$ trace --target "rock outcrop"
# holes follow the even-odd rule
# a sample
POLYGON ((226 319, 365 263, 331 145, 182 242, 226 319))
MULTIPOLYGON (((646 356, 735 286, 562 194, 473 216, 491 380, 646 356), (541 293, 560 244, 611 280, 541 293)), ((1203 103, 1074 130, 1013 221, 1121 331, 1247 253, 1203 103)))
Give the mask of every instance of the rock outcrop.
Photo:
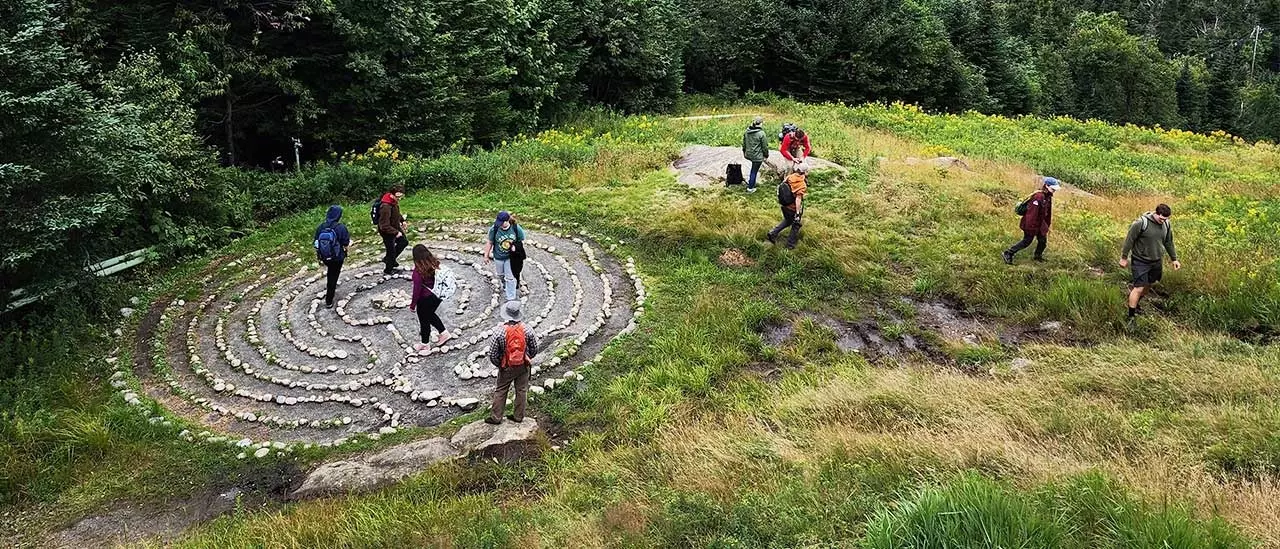
POLYGON ((299 488, 291 494, 296 499, 372 491, 394 483, 404 478, 425 470, 433 465, 471 455, 505 459, 527 455, 537 447, 539 430, 536 420, 529 418, 520 423, 505 421, 497 426, 478 421, 464 426, 450 439, 439 437, 402 444, 368 456, 324 464, 310 473, 299 488))
MULTIPOLYGON (((731 163, 743 164, 743 177, 749 176, 750 162, 745 160, 740 147, 714 147, 702 145, 691 145, 682 151, 681 158, 672 164, 672 169, 677 172, 677 180, 681 183, 698 188, 708 188, 719 185, 723 185, 726 167, 731 163)), ((775 151, 771 151, 770 156, 762 167, 762 172, 784 173, 787 162, 775 151)), ((832 162, 811 156, 808 160, 811 170, 832 169, 845 173, 847 169, 832 162)))

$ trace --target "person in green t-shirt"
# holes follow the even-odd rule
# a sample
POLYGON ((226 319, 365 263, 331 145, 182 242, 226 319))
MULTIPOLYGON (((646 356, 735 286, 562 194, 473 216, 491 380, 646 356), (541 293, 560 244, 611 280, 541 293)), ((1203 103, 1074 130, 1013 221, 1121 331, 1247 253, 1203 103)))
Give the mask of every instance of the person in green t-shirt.
POLYGON ((1165 204, 1159 204, 1154 211, 1145 213, 1131 224, 1122 248, 1122 255, 1119 263, 1122 268, 1130 268, 1132 273, 1131 288, 1127 301, 1129 322, 1133 322, 1135 317, 1140 311, 1139 305, 1142 298, 1162 277, 1162 263, 1164 252, 1168 253, 1174 270, 1180 270, 1181 266, 1174 243, 1170 219, 1172 215, 1171 208, 1165 204))
POLYGON ((497 275, 503 279, 505 297, 506 301, 514 301, 518 299, 518 294, 516 280, 511 263, 511 250, 517 241, 522 242, 525 238, 524 230, 515 224, 510 213, 506 211, 500 211, 493 226, 489 229, 486 248, 484 254, 487 263, 492 261, 497 275))

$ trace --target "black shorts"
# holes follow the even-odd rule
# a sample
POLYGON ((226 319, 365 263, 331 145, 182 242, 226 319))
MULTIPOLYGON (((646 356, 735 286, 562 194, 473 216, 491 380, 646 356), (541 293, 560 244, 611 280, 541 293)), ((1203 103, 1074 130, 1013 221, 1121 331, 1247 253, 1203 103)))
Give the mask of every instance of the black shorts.
POLYGON ((1162 279, 1162 262, 1147 263, 1136 260, 1131 260, 1131 267, 1132 278, 1131 283, 1133 287, 1149 287, 1162 279))

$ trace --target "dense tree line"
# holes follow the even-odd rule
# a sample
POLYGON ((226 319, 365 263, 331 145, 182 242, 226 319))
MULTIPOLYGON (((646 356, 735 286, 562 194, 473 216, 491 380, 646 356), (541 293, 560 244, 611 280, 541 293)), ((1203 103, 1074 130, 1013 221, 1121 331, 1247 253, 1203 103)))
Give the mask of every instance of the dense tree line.
POLYGON ((130 245, 162 243, 172 251, 199 249, 231 236, 251 221, 243 208, 255 188, 241 176, 226 176, 220 166, 267 168, 277 156, 292 164, 292 138, 300 139, 304 161, 365 147, 378 137, 423 154, 461 145, 490 145, 590 104, 630 111, 664 111, 685 91, 735 96, 746 91, 769 91, 806 100, 905 100, 936 110, 1071 116, 1229 132, 1252 138, 1280 138, 1280 0, 476 0, 468 3, 397 0, 8 0, 0 5, 0 221, 6 237, 0 248, 0 289, 12 287, 70 258, 97 259, 130 245))

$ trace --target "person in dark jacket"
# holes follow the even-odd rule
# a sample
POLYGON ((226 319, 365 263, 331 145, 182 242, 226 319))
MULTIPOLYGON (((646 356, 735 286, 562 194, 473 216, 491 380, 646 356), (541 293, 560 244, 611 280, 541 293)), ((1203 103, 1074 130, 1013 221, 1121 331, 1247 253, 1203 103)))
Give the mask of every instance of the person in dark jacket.
POLYGON ((386 251, 383 261, 385 265, 384 274, 392 275, 399 266, 397 258, 409 244, 404 232, 406 228, 405 219, 400 210, 399 202, 404 196, 403 186, 396 185, 383 195, 379 209, 378 231, 383 240, 386 251))
POLYGON ((1171 208, 1165 204, 1159 204, 1154 211, 1145 213, 1131 224, 1122 247, 1122 256, 1119 263, 1122 268, 1131 268, 1131 288, 1128 298, 1128 321, 1133 322, 1135 317, 1140 311, 1139 307, 1140 301, 1150 288, 1162 278, 1162 262, 1164 251, 1168 253, 1174 270, 1180 270, 1182 265, 1178 259, 1171 228, 1171 208))
POLYGON ((1029 247, 1034 239, 1037 243, 1034 253, 1034 260, 1043 261, 1043 254, 1047 244, 1047 236, 1050 230, 1052 219, 1052 200, 1054 195, 1061 187, 1060 182, 1052 177, 1045 177, 1042 182, 1040 189, 1028 199, 1026 213, 1021 217, 1020 226, 1024 236, 1022 240, 1003 252, 1003 258, 1006 264, 1013 264, 1015 254, 1025 248, 1029 247))
POLYGON ((350 237, 348 229, 341 221, 343 209, 340 205, 330 205, 326 215, 326 220, 316 228, 313 238, 318 260, 327 267, 327 280, 325 298, 325 308, 332 308, 338 279, 350 245, 350 237), (321 249, 321 232, 326 233, 326 241, 332 257, 326 258, 321 249), (328 234, 328 230, 332 230, 332 235, 328 234))
MULTIPOLYGON (((492 396, 490 417, 485 419, 486 424, 500 424, 506 405, 507 395, 513 384, 515 389, 513 414, 506 416, 517 423, 523 421, 527 404, 527 393, 530 383, 532 361, 540 351, 539 340, 529 327, 522 323, 522 305, 519 300, 505 302, 500 314, 504 322, 490 342, 487 356, 491 363, 499 369, 496 388, 492 396), (516 337, 523 335, 525 350, 519 364, 503 363, 508 361, 508 345, 507 336, 509 328, 516 337)), ((514 353, 519 354, 519 350, 515 348, 514 353)))
POLYGON ((751 167, 747 185, 747 192, 752 193, 756 191, 758 174, 763 162, 767 160, 769 153, 767 138, 762 127, 764 118, 757 115, 744 134, 743 141, 743 155, 745 159, 751 162, 751 167))

